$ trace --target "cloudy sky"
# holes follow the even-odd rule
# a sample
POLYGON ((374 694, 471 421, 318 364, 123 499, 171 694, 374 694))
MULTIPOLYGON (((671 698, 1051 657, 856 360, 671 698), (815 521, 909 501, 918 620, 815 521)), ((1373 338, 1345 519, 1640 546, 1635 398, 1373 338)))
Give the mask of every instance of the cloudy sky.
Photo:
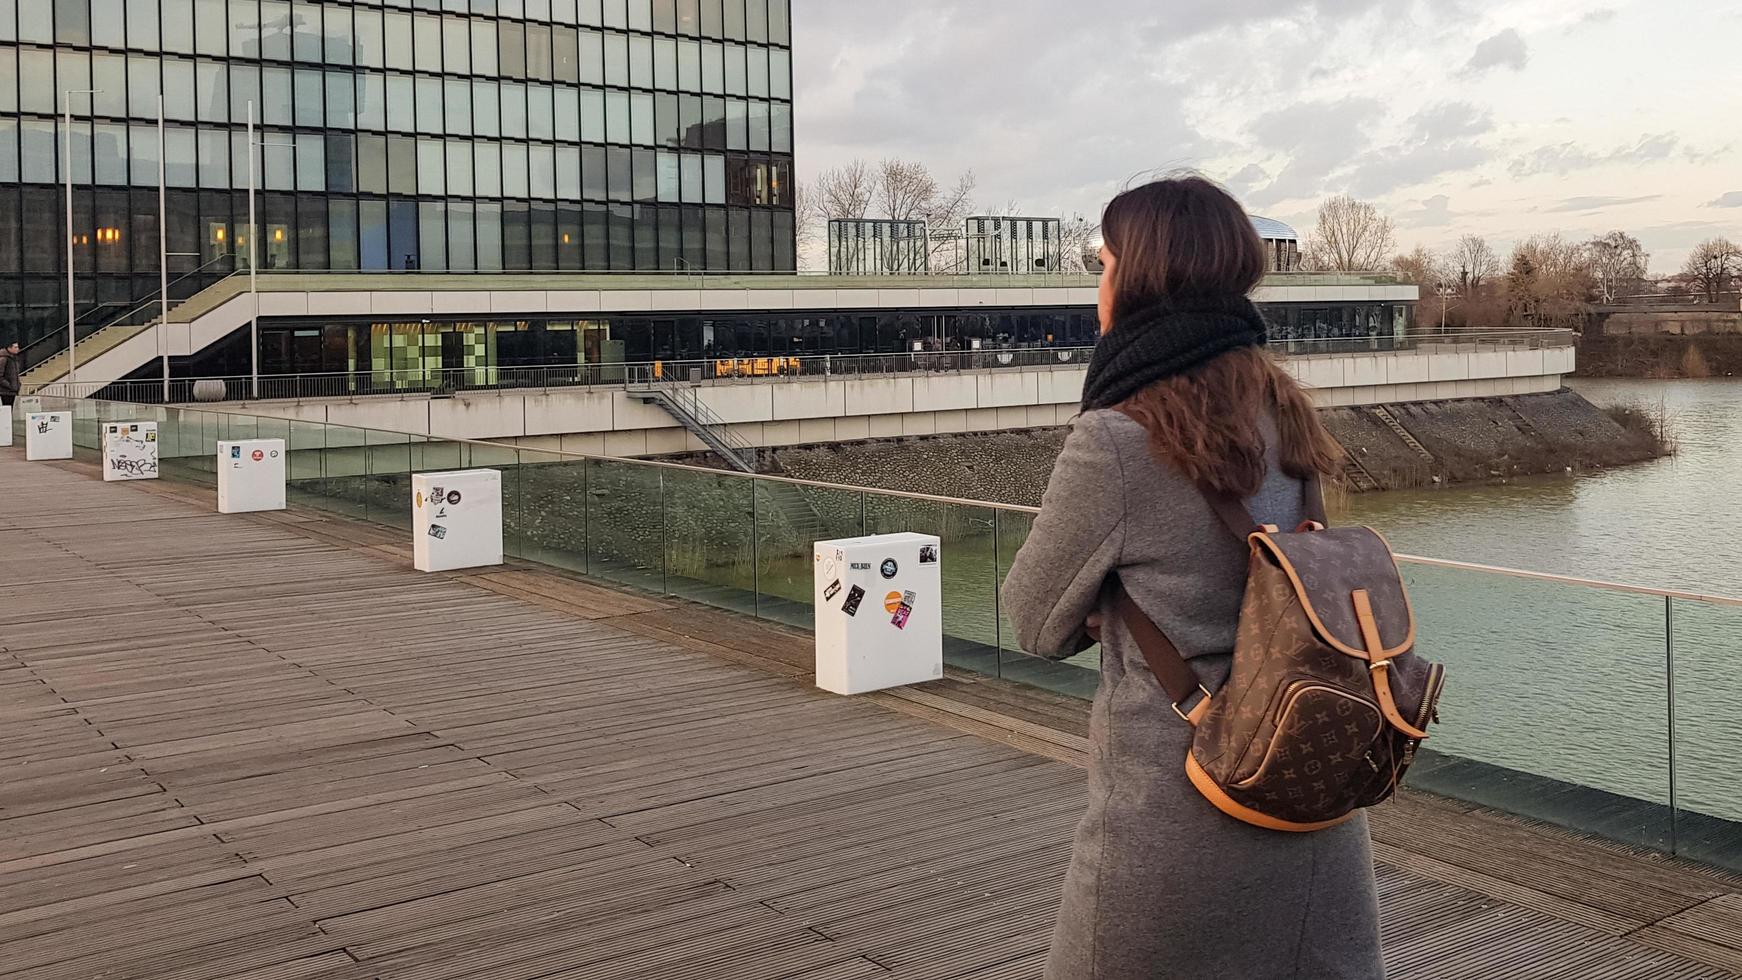
POLYGON ((1196 167, 1229 185, 1253 209, 1310 230, 1319 199, 1342 191, 1375 201, 1396 218, 1401 246, 1443 247, 1467 232, 1486 234, 1500 247, 1540 230, 1582 237, 1620 227, 1642 238, 1658 271, 1678 267, 1691 245, 1718 233, 1742 240, 1742 0, 825 0, 793 0, 799 170, 802 177, 855 157, 922 160, 945 178, 971 168, 981 204, 1015 202, 1027 213, 1091 215, 1133 175, 1159 168, 1196 167))

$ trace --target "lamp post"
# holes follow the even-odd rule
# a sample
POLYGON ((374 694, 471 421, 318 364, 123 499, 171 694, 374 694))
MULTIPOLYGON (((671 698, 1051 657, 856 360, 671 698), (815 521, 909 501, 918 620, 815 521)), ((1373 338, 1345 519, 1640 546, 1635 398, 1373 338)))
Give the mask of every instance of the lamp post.
POLYGON ((255 103, 250 99, 247 112, 248 174, 248 241, 249 287, 251 303, 250 325, 251 386, 250 398, 259 399, 259 352, 258 319, 257 262, 257 230, 255 196, 256 184, 255 147, 280 146, 296 149, 295 142, 268 143, 262 139, 257 145, 254 133, 255 125, 255 103))
POLYGON ((158 97, 159 118, 158 123, 160 170, 160 217, 159 221, 160 243, 160 315, 156 332, 158 340, 161 363, 162 387, 162 401, 165 406, 169 405, 170 391, 170 374, 168 349, 169 309, 167 262, 167 161, 165 127, 165 107, 164 98, 161 93, 158 97))
POLYGON ((93 89, 83 90, 68 89, 64 91, 64 136, 66 215, 66 246, 68 307, 68 365, 67 380, 69 391, 76 382, 76 296, 74 286, 72 124, 71 98, 77 94, 95 95, 102 91, 93 89))

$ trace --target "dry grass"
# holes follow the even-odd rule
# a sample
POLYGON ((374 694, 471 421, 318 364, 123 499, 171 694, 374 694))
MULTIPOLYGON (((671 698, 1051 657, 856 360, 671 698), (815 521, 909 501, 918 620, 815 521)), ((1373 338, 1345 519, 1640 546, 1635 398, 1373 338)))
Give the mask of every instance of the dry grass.
POLYGON ((1631 401, 1604 407, 1604 412, 1625 431, 1634 436, 1652 440, 1661 455, 1674 455, 1678 448, 1675 419, 1665 403, 1661 402, 1655 406, 1639 401, 1631 401))

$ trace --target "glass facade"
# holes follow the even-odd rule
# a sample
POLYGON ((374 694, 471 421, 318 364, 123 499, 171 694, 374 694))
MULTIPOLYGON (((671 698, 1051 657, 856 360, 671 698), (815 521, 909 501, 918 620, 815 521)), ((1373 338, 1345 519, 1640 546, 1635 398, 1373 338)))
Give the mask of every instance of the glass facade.
POLYGON ((247 264, 249 149, 244 133, 251 106, 257 123, 258 259, 262 268, 322 270, 676 270, 791 271, 795 266, 792 184, 792 74, 787 0, 0 0, 0 323, 19 324, 24 342, 65 327, 65 164, 74 178, 73 258, 81 324, 150 300, 158 288, 159 97, 164 103, 170 271, 179 298, 247 264), (71 104, 71 157, 59 113, 71 104))
MULTIPOLYGON (((719 358, 797 358, 838 355, 1093 346, 1099 334, 1096 312, 1087 306, 1062 308, 1006 308, 669 314, 613 313, 586 318, 560 317, 388 321, 267 318, 261 321, 261 372, 267 375, 444 371, 709 360, 719 358)), ((1259 304, 1271 326, 1272 346, 1280 352, 1301 354, 1340 349, 1335 342, 1346 341, 1350 349, 1375 350, 1406 336, 1413 308, 1409 304, 1355 302, 1331 305, 1259 304)), ((171 371, 178 377, 235 377, 249 373, 245 330, 191 358, 174 358, 171 371)), ((156 377, 156 362, 135 373, 140 378, 156 377)))

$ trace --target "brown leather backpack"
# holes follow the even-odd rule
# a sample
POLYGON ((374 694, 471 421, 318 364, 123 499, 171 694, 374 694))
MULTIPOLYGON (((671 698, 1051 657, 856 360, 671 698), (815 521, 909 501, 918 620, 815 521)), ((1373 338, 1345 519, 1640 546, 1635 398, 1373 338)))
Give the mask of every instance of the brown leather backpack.
POLYGON ((1413 654, 1416 623, 1390 546, 1373 530, 1363 527, 1327 529, 1317 480, 1305 487, 1311 519, 1293 533, 1258 524, 1238 501, 1210 499, 1220 519, 1251 548, 1247 587, 1239 621, 1231 674, 1221 690, 1211 695, 1178 650, 1120 586, 1115 597, 1118 611, 1181 718, 1197 728, 1185 766, 1192 784, 1220 810, 1249 824, 1277 830, 1303 832, 1331 827, 1392 796, 1436 714, 1444 669, 1413 654))

